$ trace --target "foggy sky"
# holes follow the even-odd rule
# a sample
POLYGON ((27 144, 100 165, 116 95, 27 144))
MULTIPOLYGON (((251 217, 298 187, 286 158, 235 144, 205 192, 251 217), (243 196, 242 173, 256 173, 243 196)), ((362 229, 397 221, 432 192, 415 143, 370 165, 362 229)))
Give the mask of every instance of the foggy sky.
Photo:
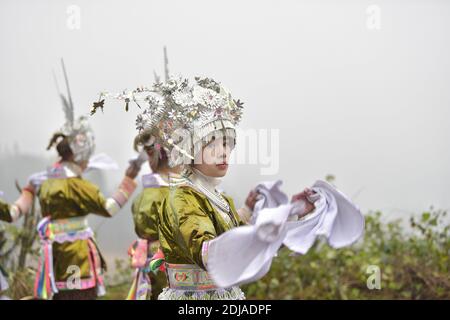
MULTIPOLYGON (((153 69, 161 74, 163 65, 162 48, 168 46, 171 73, 192 77, 198 74, 214 77, 228 87, 235 97, 246 103, 241 129, 280 129, 279 172, 272 176, 260 176, 259 165, 233 165, 222 187, 241 204, 249 189, 261 180, 284 179, 284 189, 290 194, 330 174, 335 175, 338 187, 354 199, 364 212, 379 209, 395 218, 426 210, 431 205, 444 209, 450 208, 449 130, 450 110, 450 3, 446 1, 244 1, 49 1, 2 0, 0 4, 0 151, 16 146, 21 152, 53 161, 57 155, 44 151, 51 134, 63 124, 64 118, 51 73, 52 69, 60 76, 59 58, 64 56, 78 115, 89 112, 91 104, 102 90, 114 92, 153 82, 153 69), (381 30, 369 30, 366 25, 368 6, 374 4, 381 9, 381 30), (80 30, 67 28, 67 7, 77 5, 81 11, 80 30)), ((108 106, 104 114, 96 115, 91 122, 96 134, 97 151, 109 154, 121 164, 120 172, 107 173, 105 180, 109 185, 104 192, 110 192, 120 180, 129 158, 134 155, 131 145, 136 132, 134 126, 136 111, 124 112, 120 104, 108 106)), ((129 210, 101 224, 100 245, 125 257, 127 247, 134 236, 129 210)), ((0 175, 0 190, 10 190, 15 175, 25 178, 35 168, 31 162, 28 166, 8 165, 8 177, 0 175)), ((5 198, 11 201, 16 195, 6 194, 5 198)))

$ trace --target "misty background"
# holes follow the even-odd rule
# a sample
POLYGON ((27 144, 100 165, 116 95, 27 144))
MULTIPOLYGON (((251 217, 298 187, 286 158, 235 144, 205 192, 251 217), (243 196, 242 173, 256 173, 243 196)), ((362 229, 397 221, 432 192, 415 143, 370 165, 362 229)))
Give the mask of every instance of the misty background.
MULTIPOLYGON (((332 173, 336 178, 335 184, 359 205, 363 212, 380 209, 391 218, 405 217, 433 207, 443 209, 450 209, 450 151, 448 146, 450 113, 450 3, 444 0, 376 1, 353 0, 339 1, 171 1, 62 1, 2 0, 0 5, 0 187, 6 200, 13 201, 18 195, 14 185, 16 178, 23 185, 30 174, 43 170, 57 159, 55 150, 45 151, 50 136, 65 122, 62 107, 54 85, 52 70, 56 73, 63 88, 60 58, 64 57, 77 116, 88 113, 100 90, 117 92, 153 83, 153 70, 163 75, 163 45, 168 47, 170 73, 187 76, 204 75, 217 79, 230 89, 235 97, 245 102, 245 113, 240 127, 244 129, 279 129, 279 155, 279 170, 275 175, 261 176, 261 164, 238 164, 231 166, 222 186, 241 206, 248 192, 258 181, 284 179, 284 191, 291 194, 332 173), (379 14, 376 27, 372 27, 374 7, 379 14), (73 23, 78 9, 80 18, 78 28, 73 23)), ((105 152, 119 162, 120 170, 106 173, 90 173, 86 177, 99 184, 106 195, 111 194, 122 178, 129 159, 135 155, 132 146, 135 130, 136 109, 126 113, 122 104, 107 104, 104 114, 98 114, 90 120, 97 140, 97 152, 105 152)), ((98 232, 99 244, 110 262, 114 257, 126 258, 126 249, 135 238, 129 205, 112 219, 91 218, 92 225, 98 232)))

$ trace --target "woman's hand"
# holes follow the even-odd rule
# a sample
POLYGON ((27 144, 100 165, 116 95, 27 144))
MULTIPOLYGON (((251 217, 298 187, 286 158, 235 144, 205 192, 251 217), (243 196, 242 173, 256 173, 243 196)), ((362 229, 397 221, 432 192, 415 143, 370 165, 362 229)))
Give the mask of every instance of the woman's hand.
POLYGON ((313 211, 315 208, 314 204, 308 200, 308 197, 314 195, 315 193, 314 191, 308 188, 306 188, 300 193, 296 194, 292 196, 291 202, 300 201, 304 202, 305 206, 304 210, 302 210, 303 212, 299 214, 299 217, 302 217, 313 211))
POLYGON ((136 163, 135 162, 131 162, 125 173, 126 176, 134 180, 139 173, 140 169, 140 166, 136 165, 136 163))
POLYGON ((245 204, 247 207, 253 211, 255 205, 258 200, 258 195, 259 195, 256 191, 252 190, 248 195, 246 199, 245 204))

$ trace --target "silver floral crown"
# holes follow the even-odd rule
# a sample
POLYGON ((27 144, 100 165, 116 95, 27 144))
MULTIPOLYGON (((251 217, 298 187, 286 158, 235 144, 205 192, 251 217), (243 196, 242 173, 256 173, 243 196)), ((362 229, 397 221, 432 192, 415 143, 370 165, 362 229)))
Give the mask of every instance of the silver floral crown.
POLYGON ((95 139, 93 131, 91 127, 88 122, 88 118, 85 116, 80 116, 79 118, 70 123, 68 122, 61 128, 60 132, 69 138, 69 144, 72 151, 74 155, 74 159, 76 162, 83 161, 88 161, 92 155, 95 149, 95 139))
POLYGON ((99 109, 103 110, 105 99, 110 98, 125 101, 125 110, 128 111, 130 103, 134 103, 143 111, 137 116, 136 127, 140 134, 147 132, 160 139, 169 155, 169 164, 173 166, 179 164, 185 158, 192 160, 199 143, 209 142, 212 136, 219 134, 235 137, 235 126, 240 122, 243 111, 243 105, 239 100, 235 101, 227 90, 217 82, 210 78, 196 77, 193 84, 186 78, 170 78, 164 82, 156 82, 151 88, 139 87, 133 90, 125 90, 118 94, 112 95, 107 92, 101 92, 99 102, 95 102, 92 108, 91 115, 99 109))

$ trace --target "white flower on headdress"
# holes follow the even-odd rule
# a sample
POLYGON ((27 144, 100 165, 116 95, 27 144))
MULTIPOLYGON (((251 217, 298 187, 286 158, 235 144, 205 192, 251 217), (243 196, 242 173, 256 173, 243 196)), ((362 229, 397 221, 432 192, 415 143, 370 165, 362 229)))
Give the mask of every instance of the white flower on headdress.
POLYGON ((168 81, 160 84, 156 84, 155 86, 156 88, 161 90, 161 92, 165 95, 169 95, 173 93, 177 88, 178 87, 178 83, 176 79, 169 79, 168 81))
POLYGON ((190 88, 186 88, 182 90, 178 90, 172 94, 173 101, 177 104, 183 107, 187 107, 195 105, 195 103, 193 99, 193 96, 189 89, 190 88))
POLYGON ((181 119, 181 115, 180 114, 177 110, 173 109, 169 111, 168 111, 167 115, 170 120, 179 120, 181 119))
POLYGON ((149 95, 144 99, 148 106, 144 111, 144 113, 149 117, 153 117, 157 115, 160 111, 160 110, 165 108, 164 101, 162 97, 154 95, 149 95))
POLYGON ((227 102, 225 98, 221 95, 214 91, 210 89, 205 88, 198 86, 194 86, 193 91, 193 98, 195 102, 210 110, 213 110, 217 108, 224 108, 227 102))
POLYGON ((123 92, 117 95, 116 98, 116 99, 121 100, 125 100, 123 101, 127 102, 131 101, 132 97, 132 91, 128 90, 123 90, 123 92))

